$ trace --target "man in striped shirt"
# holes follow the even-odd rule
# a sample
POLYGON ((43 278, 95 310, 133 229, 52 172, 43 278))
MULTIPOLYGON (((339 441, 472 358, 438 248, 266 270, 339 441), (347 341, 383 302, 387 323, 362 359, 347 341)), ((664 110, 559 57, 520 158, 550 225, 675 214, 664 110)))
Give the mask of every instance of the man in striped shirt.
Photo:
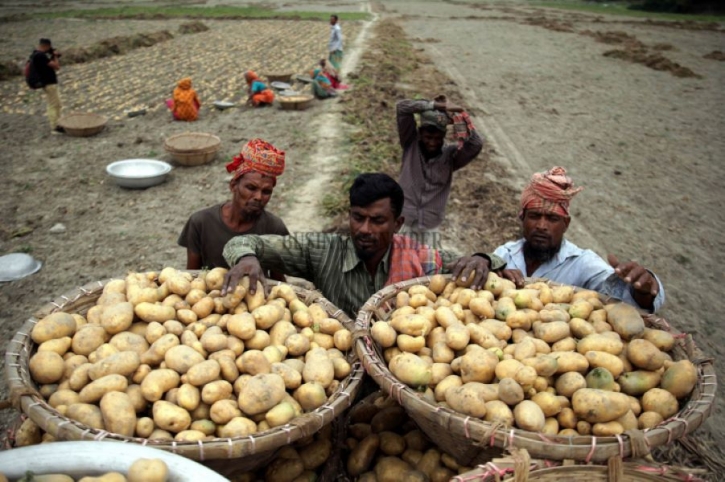
POLYGON ((231 268, 225 279, 222 295, 233 290, 244 275, 250 277, 250 292, 254 293, 256 281, 264 279, 263 268, 277 270, 287 275, 304 278, 314 283, 327 299, 353 317, 370 297, 385 286, 403 279, 439 273, 451 273, 465 283, 468 277, 475 276, 471 286, 478 290, 484 283, 490 270, 500 270, 505 266, 499 258, 483 254, 460 258, 456 253, 421 246, 409 239, 395 234, 403 224, 402 210, 404 199, 402 188, 389 176, 378 172, 359 175, 350 190, 350 236, 322 233, 300 233, 286 236, 272 235, 248 235, 232 238, 224 247, 224 256, 231 268))

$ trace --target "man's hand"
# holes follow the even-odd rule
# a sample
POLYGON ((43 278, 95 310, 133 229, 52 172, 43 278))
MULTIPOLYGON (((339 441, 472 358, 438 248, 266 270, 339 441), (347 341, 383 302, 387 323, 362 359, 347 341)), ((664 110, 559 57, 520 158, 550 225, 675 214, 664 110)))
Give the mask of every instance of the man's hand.
POLYGON ((505 269, 500 271, 499 276, 514 282, 517 288, 523 288, 525 282, 523 273, 517 269, 505 269))
POLYGON ((655 296, 659 293, 659 284, 653 275, 643 267, 634 261, 620 263, 616 256, 610 254, 608 257, 609 264, 614 268, 616 274, 625 282, 632 285, 635 291, 644 294, 655 296))
POLYGON ((449 267, 454 281, 458 280, 460 275, 461 283, 467 283, 475 270, 475 275, 470 287, 475 290, 481 289, 488 277, 490 263, 488 259, 482 256, 473 255, 475 256, 464 257, 460 258, 452 263, 449 267))
POLYGON ((265 277, 264 272, 258 260, 255 256, 245 256, 240 259, 236 265, 229 270, 225 276, 222 287, 221 295, 224 296, 228 293, 232 293, 241 280, 245 276, 249 276, 249 287, 248 292, 252 295, 256 293, 257 285, 257 281, 260 281, 264 287, 265 277))

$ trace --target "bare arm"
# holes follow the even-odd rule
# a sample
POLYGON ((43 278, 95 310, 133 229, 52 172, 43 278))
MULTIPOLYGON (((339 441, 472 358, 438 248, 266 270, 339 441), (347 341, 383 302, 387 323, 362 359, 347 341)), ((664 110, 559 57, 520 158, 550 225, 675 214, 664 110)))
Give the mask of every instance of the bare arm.
POLYGON ((428 101, 402 100, 397 103, 396 108, 396 116, 398 132, 401 146, 404 148, 417 140, 417 127, 414 115, 416 113, 431 109, 433 105, 428 101))
POLYGON ((193 252, 189 249, 187 249, 187 260, 186 269, 197 269, 197 270, 202 268, 201 256, 198 254, 193 252))

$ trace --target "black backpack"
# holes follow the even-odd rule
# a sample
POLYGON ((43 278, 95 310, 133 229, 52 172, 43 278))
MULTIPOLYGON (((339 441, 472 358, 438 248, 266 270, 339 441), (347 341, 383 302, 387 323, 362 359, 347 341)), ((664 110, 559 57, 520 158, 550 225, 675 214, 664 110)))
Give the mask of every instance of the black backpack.
POLYGON ((39 89, 44 87, 41 79, 37 69, 34 64, 33 59, 35 51, 26 62, 24 69, 24 76, 27 84, 29 88, 34 89, 39 89))

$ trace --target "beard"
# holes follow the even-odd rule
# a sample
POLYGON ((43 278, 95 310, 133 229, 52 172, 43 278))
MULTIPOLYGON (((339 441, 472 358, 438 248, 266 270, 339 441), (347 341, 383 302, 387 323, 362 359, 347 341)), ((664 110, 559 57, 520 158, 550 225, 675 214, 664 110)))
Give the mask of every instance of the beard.
POLYGON ((375 256, 377 252, 377 243, 375 243, 375 240, 364 236, 357 236, 353 238, 355 251, 358 258, 363 261, 367 261, 375 256), (359 245, 361 241, 372 241, 372 242, 364 246, 359 245))
POLYGON ((551 260, 559 251, 561 247, 561 244, 553 247, 542 247, 533 245, 529 242, 525 242, 523 248, 525 259, 535 261, 542 263, 545 263, 551 260))
POLYGON ((264 208, 255 209, 251 209, 247 208, 248 209, 244 209, 243 214, 245 220, 248 221, 257 221, 261 216, 264 211, 264 208))

